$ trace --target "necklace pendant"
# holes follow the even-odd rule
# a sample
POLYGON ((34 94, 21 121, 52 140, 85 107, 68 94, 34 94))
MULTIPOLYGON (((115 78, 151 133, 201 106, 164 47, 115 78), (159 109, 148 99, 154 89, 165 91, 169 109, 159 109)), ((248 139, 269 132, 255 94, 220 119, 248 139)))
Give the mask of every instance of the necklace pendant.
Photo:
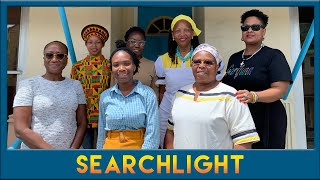
POLYGON ((244 65, 244 61, 243 61, 240 63, 240 67, 243 67, 244 65))

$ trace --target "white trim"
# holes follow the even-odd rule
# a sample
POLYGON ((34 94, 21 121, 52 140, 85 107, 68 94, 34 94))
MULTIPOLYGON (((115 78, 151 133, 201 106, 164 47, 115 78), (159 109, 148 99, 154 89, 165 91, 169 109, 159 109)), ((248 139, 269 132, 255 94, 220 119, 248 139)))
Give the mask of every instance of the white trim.
MULTIPOLYGON (((14 24, 8 24, 7 27, 7 35, 8 33, 10 28, 14 27, 16 25, 14 24)), ((9 37, 10 36, 7 36, 7 40, 9 37)))
MULTIPOLYGON (((295 133, 295 138, 294 149, 306 149, 307 147, 306 133, 305 116, 304 102, 303 81, 302 68, 300 68, 300 69, 294 83, 290 93, 292 95, 293 99, 295 128, 296 132, 295 133)), ((292 66, 292 70, 296 62, 298 57, 301 50, 300 37, 299 18, 298 7, 290 7, 289 10, 290 23, 291 37, 291 52, 292 62, 291 60, 292 66)))
POLYGON ((16 71, 8 70, 7 73, 9 75, 15 75, 13 74, 17 75, 21 75, 22 73, 22 71, 18 71, 20 70, 16 71))
POLYGON ((29 19, 29 14, 30 8, 28 7, 21 7, 20 27, 19 41, 18 54, 18 62, 17 71, 20 71, 21 73, 21 74, 17 76, 17 85, 22 78, 23 80, 24 71, 26 67, 27 51, 27 40, 29 19))

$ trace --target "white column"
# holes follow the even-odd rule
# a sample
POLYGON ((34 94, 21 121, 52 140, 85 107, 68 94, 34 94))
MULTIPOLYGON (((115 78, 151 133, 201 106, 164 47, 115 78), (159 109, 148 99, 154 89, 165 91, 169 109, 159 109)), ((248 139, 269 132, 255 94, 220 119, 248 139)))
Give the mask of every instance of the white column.
MULTIPOLYGON (((303 82, 302 67, 301 67, 296 78, 290 93, 292 97, 293 101, 293 110, 294 118, 292 119, 294 124, 295 130, 294 128, 295 133, 293 141, 293 149, 306 149, 307 147, 306 131, 305 118, 304 101, 303 82)), ((292 62, 291 66, 292 70, 296 62, 298 57, 301 50, 300 36, 299 19, 298 7, 290 7, 289 9, 291 36, 291 52, 292 62)))

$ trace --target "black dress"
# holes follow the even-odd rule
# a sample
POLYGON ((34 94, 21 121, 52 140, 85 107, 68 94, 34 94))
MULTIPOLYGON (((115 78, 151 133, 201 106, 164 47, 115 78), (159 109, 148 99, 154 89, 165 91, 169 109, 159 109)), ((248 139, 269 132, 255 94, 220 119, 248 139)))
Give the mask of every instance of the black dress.
MULTIPOLYGON (((231 86, 238 90, 246 89, 249 91, 260 91, 265 90, 271 87, 271 83, 279 81, 289 81, 292 83, 291 71, 283 53, 279 50, 264 46, 259 52, 244 62, 244 66, 240 67, 240 63, 242 62, 242 56, 243 50, 232 55, 229 60, 225 76, 222 81, 222 82, 231 86)), ((248 104, 260 138, 260 142, 253 144, 252 149, 281 149, 285 148, 285 139, 287 123, 287 117, 285 109, 280 100, 270 103, 263 103, 259 102, 254 104, 248 104)), ((247 59, 249 56, 246 56, 247 59)))

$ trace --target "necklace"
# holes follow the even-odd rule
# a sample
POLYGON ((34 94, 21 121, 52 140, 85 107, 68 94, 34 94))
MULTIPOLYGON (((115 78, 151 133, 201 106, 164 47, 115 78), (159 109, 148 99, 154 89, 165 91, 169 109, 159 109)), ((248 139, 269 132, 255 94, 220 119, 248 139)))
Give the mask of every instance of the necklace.
POLYGON ((183 61, 185 61, 191 57, 193 52, 193 48, 192 47, 189 53, 188 56, 184 57, 182 57, 178 48, 178 47, 177 45, 176 52, 177 56, 183 61))
POLYGON ((263 46, 265 45, 261 44, 260 48, 249 57, 248 58, 244 58, 245 50, 245 48, 242 54, 242 62, 240 63, 240 67, 243 67, 245 65, 244 62, 245 61, 249 60, 250 59, 262 49, 262 47, 265 47, 263 46))

